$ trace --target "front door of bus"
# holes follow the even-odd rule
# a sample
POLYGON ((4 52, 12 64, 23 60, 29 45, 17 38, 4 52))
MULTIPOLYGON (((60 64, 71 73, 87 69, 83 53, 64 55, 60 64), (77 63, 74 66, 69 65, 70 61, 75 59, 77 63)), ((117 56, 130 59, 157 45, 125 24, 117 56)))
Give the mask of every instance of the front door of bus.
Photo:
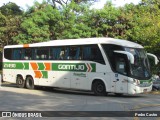
POLYGON ((114 90, 115 93, 127 93, 128 89, 128 80, 126 76, 116 73, 115 74, 113 78, 114 90))
POLYGON ((128 59, 126 55, 118 54, 116 54, 115 57, 115 70, 116 72, 113 78, 113 83, 115 87, 113 88, 115 88, 115 92, 118 93, 127 93, 128 89, 128 76, 127 78, 128 70, 128 66, 127 59, 128 59))

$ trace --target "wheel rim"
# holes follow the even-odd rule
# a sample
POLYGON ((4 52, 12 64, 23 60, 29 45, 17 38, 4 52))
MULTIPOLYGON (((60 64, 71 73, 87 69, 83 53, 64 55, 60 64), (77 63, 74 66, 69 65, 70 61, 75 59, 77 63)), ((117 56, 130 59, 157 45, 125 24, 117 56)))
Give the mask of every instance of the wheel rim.
POLYGON ((18 78, 18 85, 22 85, 23 83, 22 79, 18 78))
POLYGON ((104 90, 104 86, 101 84, 99 84, 96 89, 96 90, 98 93, 102 93, 104 90))

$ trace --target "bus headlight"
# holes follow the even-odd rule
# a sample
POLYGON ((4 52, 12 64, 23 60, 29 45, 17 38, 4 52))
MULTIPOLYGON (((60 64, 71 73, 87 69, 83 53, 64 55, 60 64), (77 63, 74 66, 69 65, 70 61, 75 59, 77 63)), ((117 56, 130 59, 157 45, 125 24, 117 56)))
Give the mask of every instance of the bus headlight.
POLYGON ((133 79, 134 84, 139 85, 140 83, 140 81, 136 79, 133 79))

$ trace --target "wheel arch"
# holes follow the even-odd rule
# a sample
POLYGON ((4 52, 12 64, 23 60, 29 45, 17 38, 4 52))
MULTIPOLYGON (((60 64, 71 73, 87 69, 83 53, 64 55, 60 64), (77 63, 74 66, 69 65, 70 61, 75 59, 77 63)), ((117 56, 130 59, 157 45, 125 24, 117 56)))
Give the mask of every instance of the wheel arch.
POLYGON ((33 75, 26 75, 25 77, 25 81, 27 77, 30 77, 34 80, 32 76, 33 75))
POLYGON ((23 79, 24 80, 25 80, 23 75, 19 74, 17 74, 16 77, 17 80, 17 77, 22 77, 23 79))
POLYGON ((93 85, 96 81, 100 81, 104 83, 106 92, 107 92, 107 85, 104 79, 100 78, 94 78, 91 85, 91 90, 93 90, 93 85))

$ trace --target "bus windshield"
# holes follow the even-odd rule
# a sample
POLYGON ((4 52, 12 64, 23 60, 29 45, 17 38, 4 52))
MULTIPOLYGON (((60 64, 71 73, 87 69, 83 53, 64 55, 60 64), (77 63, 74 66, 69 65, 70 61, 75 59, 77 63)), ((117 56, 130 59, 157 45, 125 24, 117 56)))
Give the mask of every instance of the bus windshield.
POLYGON ((134 78, 145 79, 151 77, 150 66, 147 56, 146 51, 145 53, 144 49, 132 48, 127 48, 126 46, 125 51, 132 53, 134 56, 134 64, 130 64, 130 70, 131 68, 130 72, 131 76, 136 77, 134 78))
POLYGON ((110 64, 113 71, 127 76, 131 76, 132 77, 140 80, 149 79, 151 77, 150 66, 147 56, 147 55, 144 49, 127 47, 120 46, 116 45, 108 44, 102 44, 103 48, 108 58, 110 64), (117 53, 113 51, 125 51, 130 53, 133 54, 134 58, 134 62, 133 64, 129 62, 129 60, 125 54, 117 53))

